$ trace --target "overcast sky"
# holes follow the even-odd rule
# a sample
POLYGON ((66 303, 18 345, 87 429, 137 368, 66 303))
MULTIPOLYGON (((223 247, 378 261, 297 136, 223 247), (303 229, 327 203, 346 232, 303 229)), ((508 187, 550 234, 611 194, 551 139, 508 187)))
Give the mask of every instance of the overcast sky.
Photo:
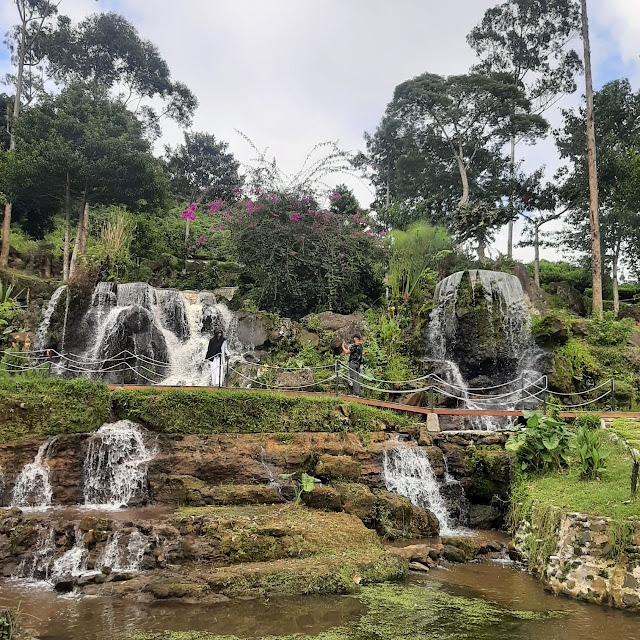
MULTIPOLYGON (((466 72, 475 59, 464 38, 494 0, 248 0, 62 0, 59 10, 77 20, 94 11, 118 11, 136 25, 142 37, 153 40, 168 63, 174 78, 186 82, 201 102, 194 120, 193 129, 207 131, 229 142, 232 151, 243 162, 255 155, 235 129, 247 134, 259 148, 267 147, 283 169, 294 172, 317 141, 337 140, 342 148, 353 150, 363 147, 363 131, 373 132, 397 84, 426 71, 445 75, 466 72)), ((637 90, 640 80, 640 0, 589 0, 595 88, 614 78, 628 76, 637 90)), ((559 164, 553 141, 549 138, 532 147, 519 147, 518 154, 532 169, 544 164, 551 174, 559 164)), ((0 0, 0 30, 4 33, 15 21, 14 1, 0 0)), ((183 135, 172 123, 164 122, 162 143, 177 144, 183 135)), ((373 196, 366 186, 351 179, 345 179, 366 206, 373 196)), ((565 106, 580 102, 584 80, 579 78, 579 91, 563 101, 565 106)), ((506 250, 506 230, 497 237, 492 254, 506 250)), ((0 75, 10 70, 7 52, 0 47, 0 75)), ((532 250, 516 249, 516 258, 530 259, 532 250)), ((547 114, 553 125, 559 123, 558 113, 547 114)))

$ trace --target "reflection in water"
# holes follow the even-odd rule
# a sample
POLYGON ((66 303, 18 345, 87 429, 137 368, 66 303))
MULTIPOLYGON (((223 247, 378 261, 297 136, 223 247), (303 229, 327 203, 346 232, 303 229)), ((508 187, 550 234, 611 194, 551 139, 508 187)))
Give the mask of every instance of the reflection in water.
MULTIPOLYGON (((354 631, 354 637, 362 640, 363 627, 357 623, 367 611, 357 598, 345 596, 274 598, 267 602, 255 600, 201 605, 170 602, 141 603, 120 599, 60 596, 49 589, 36 585, 28 587, 16 582, 5 582, 0 585, 0 606, 21 607, 25 625, 42 640, 87 640, 124 638, 133 632, 165 630, 183 631, 192 630, 249 638, 271 635, 315 635, 335 626, 346 626, 354 631)), ((480 629, 472 638, 481 640, 640 640, 640 617, 604 607, 579 603, 573 600, 548 594, 534 578, 515 567, 486 562, 475 564, 453 565, 432 571, 427 578, 413 574, 407 581, 416 587, 425 582, 425 599, 429 599, 429 590, 435 582, 439 588, 453 595, 494 601, 505 608, 532 611, 563 610, 567 615, 545 620, 525 620, 506 618, 498 624, 480 629)), ((439 640, 460 639, 457 630, 452 637, 446 629, 455 628, 457 613, 444 607, 437 617, 451 616, 451 623, 434 630, 425 622, 439 640)))

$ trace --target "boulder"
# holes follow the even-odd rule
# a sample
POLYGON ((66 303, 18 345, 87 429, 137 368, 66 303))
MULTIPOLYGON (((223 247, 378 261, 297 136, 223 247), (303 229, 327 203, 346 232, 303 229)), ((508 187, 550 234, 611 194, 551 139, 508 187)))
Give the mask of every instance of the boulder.
POLYGON ((569 283, 563 281, 549 283, 546 288, 549 293, 558 297, 567 307, 570 310, 578 315, 584 315, 586 311, 583 294, 569 283))
POLYGON ((313 385, 314 381, 313 371, 309 368, 303 368, 298 370, 279 373, 277 376, 277 384, 279 387, 290 388, 298 388, 313 385))
POLYGON ((528 303, 532 315, 541 315, 545 312, 547 304, 547 295, 545 291, 538 286, 530 275, 525 264, 516 263, 511 266, 511 273, 516 276, 520 282, 528 303))
POLYGON ((474 529, 491 529, 498 528, 502 525, 503 519, 501 512, 494 505, 471 505, 469 513, 469 526, 474 529))
POLYGON ((439 532, 439 524, 435 515, 428 510, 413 505, 408 498, 382 490, 378 489, 373 491, 377 499, 376 510, 376 529, 380 535, 392 539, 427 537, 437 536, 439 532))
POLYGON ((571 331, 573 336, 582 338, 588 336, 588 325, 586 320, 574 320, 571 326, 571 331))
POLYGON ((536 342, 541 346, 550 349, 565 344, 570 337, 569 330, 566 323, 561 317, 553 315, 547 315, 539 322, 534 331, 536 342))
POLYGON ((334 488, 330 486, 322 485, 317 484, 312 492, 304 492, 302 495, 302 501, 308 506, 317 509, 321 509, 327 511, 342 511, 342 501, 341 494, 334 488))
POLYGON ((468 561, 468 559, 463 550, 451 545, 445 545, 444 555, 445 559, 450 562, 459 563, 464 563, 468 561))
POLYGON ((319 345, 319 334, 309 331, 302 328, 298 330, 297 339, 301 346, 303 347, 307 346, 316 347, 319 345))
POLYGON ((332 332, 331 347, 337 353, 340 349, 342 342, 351 343, 354 333, 359 333, 364 334, 367 329, 363 314, 344 315, 326 311, 315 316, 306 316, 303 320, 308 326, 310 321, 317 325, 319 329, 332 332))
POLYGON ((636 304, 630 305, 621 305, 619 315, 621 319, 626 318, 630 318, 637 322, 640 322, 640 305, 636 304))
POLYGON ((376 510, 377 498, 366 485, 353 483, 341 483, 334 486, 335 490, 340 494, 341 498, 342 508, 346 513, 354 515, 360 519, 366 526, 370 527, 374 526, 376 514, 376 510))
POLYGON ((360 477, 362 469, 361 463, 349 456, 321 455, 318 463, 316 467, 316 475, 323 480, 342 480, 352 482, 357 482, 360 477))

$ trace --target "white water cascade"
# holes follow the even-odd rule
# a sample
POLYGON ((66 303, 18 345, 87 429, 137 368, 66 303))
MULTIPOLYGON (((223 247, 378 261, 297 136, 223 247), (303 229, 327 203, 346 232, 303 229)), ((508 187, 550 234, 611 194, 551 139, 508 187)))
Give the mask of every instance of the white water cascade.
POLYGON ((55 547, 55 532, 53 528, 41 526, 35 549, 26 557, 22 559, 12 577, 30 580, 49 580, 52 565, 54 561, 55 547))
POLYGON ((26 464, 18 476, 13 489, 11 502, 12 506, 43 508, 51 505, 53 492, 49 480, 49 468, 47 460, 56 438, 41 445, 33 462, 26 464))
MULTIPOLYGON (((124 351, 132 353, 126 373, 129 381, 180 386, 208 386, 211 380, 209 369, 204 359, 208 343, 215 329, 222 329, 225 333, 230 354, 239 354, 243 348, 237 333, 238 318, 210 292, 180 291, 173 289, 157 289, 141 282, 120 284, 102 282, 97 285, 88 308, 80 318, 70 318, 65 332, 64 351, 71 355, 73 372, 115 383, 123 381, 123 370, 119 363, 124 351)), ((53 345, 49 335, 51 319, 62 291, 57 290, 48 305, 37 333, 39 349, 53 345)), ((56 374, 65 375, 64 368, 55 368, 56 374)))
POLYGON ((113 423, 105 424, 90 438, 84 464, 84 500, 86 505, 113 508, 127 506, 133 501, 142 502, 148 498, 147 475, 148 464, 156 453, 146 445, 143 434, 139 426, 127 419, 113 423))
POLYGON ((133 529, 130 533, 126 547, 120 544, 121 540, 126 536, 121 536, 120 532, 116 531, 110 534, 101 559, 98 564, 98 568, 109 567, 112 571, 131 572, 136 572, 141 570, 144 554, 149 544, 149 539, 137 529, 133 529))
POLYGON ((383 470, 385 483, 387 490, 408 498, 415 505, 430 510, 436 517, 440 525, 440 535, 452 535, 456 533, 455 524, 448 510, 440 489, 440 485, 431 466, 429 459, 425 452, 417 446, 405 446, 384 449, 383 458, 383 470))
MULTIPOLYGON (((521 406, 529 400, 528 384, 541 378, 536 366, 540 353, 531 336, 531 319, 521 284, 517 277, 510 274, 479 269, 454 273, 441 281, 436 288, 428 332, 427 348, 429 359, 437 365, 440 374, 449 387, 445 391, 462 402, 464 407, 471 410, 494 409, 508 410, 521 406), (487 390, 478 394, 465 378, 464 372, 483 381, 477 386, 487 390)), ((499 426, 492 417, 474 416, 471 420, 473 428, 493 430, 499 426)))
POLYGON ((76 528, 75 535, 75 545, 54 561, 51 570, 51 578, 54 579, 70 576, 78 577, 90 573, 87 568, 88 550, 84 544, 82 532, 76 528))
POLYGON ((33 350, 38 351, 43 349, 46 343, 48 331, 50 326, 51 319, 62 293, 66 291, 66 284, 57 288, 53 294, 46 308, 43 313, 43 317, 41 323, 38 328, 33 343, 33 350))

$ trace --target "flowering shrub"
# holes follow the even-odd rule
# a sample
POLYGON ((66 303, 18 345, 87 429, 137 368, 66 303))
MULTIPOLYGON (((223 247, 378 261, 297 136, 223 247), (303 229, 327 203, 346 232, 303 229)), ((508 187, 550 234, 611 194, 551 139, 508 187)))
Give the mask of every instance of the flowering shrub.
MULTIPOLYGON (((385 230, 381 230, 364 214, 344 215, 336 212, 320 210, 312 198, 270 193, 251 198, 244 197, 228 207, 220 199, 210 204, 193 204, 182 212, 182 220, 194 221, 197 216, 210 216, 209 232, 214 237, 227 230, 243 270, 241 290, 259 308, 298 319, 312 311, 325 310, 348 313, 371 304, 380 297, 382 284, 385 230)), ((203 234, 187 250, 205 245, 209 240, 203 234)), ((334 201, 341 195, 336 192, 330 197, 334 201)))

